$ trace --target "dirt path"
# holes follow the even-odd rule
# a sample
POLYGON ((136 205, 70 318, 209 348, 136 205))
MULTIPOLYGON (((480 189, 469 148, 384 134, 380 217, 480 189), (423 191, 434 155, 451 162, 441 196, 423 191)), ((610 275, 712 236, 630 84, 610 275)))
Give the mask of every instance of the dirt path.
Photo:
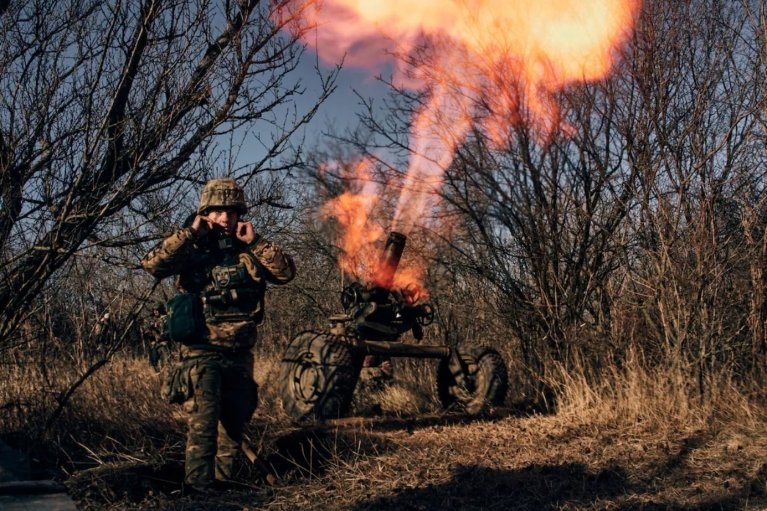
POLYGON ((151 485, 151 480, 178 478, 179 462, 161 467, 114 468, 111 473, 78 482, 83 508, 100 509, 113 494, 112 506, 117 509, 338 509, 361 510, 406 509, 416 510, 451 509, 591 510, 596 509, 671 509, 676 510, 767 509, 767 426, 689 431, 682 427, 659 430, 639 424, 629 428, 599 423, 579 424, 558 416, 521 417, 503 414, 473 421, 459 416, 423 416, 416 418, 347 419, 319 428, 284 428, 262 422, 251 434, 263 440, 264 451, 282 478, 279 487, 256 486, 201 498, 184 497, 171 486, 151 485), (119 486, 133 480, 133 491, 119 486))

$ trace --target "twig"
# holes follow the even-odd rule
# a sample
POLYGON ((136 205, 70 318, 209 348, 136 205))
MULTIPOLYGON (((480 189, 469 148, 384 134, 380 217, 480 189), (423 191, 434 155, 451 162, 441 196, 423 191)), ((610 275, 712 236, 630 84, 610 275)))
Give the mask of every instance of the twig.
POLYGON ((57 397, 58 406, 52 413, 50 417, 46 420, 45 426, 48 430, 55 421, 59 418, 72 395, 85 381, 108 362, 111 356, 122 344, 135 323, 136 319, 145 306, 147 300, 155 290, 160 281, 156 280, 152 287, 141 298, 139 306, 128 323, 123 329, 118 339, 102 358, 93 364, 73 383, 57 397))

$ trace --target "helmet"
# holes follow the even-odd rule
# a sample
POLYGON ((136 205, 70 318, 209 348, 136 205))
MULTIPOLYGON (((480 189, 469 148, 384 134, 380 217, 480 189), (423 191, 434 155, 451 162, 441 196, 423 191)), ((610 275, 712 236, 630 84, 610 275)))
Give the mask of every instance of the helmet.
POLYGON ((211 208, 232 208, 242 216, 247 212, 247 208, 244 197, 244 192, 232 178, 221 178, 209 180, 204 187, 201 193, 200 202, 197 213, 203 215, 211 208))

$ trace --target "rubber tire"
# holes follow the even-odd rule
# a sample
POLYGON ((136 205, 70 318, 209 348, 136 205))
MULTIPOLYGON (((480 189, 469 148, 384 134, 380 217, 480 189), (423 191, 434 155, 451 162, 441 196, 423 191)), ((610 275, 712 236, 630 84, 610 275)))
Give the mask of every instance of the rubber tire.
POLYGON ((439 400, 445 409, 457 409, 473 415, 480 414, 492 407, 503 405, 508 391, 508 371, 505 363, 499 353, 492 348, 485 346, 460 348, 457 353, 469 368, 464 377, 467 381, 465 389, 460 388, 450 369, 448 358, 440 360, 437 370, 437 392, 439 400))
POLYGON ((349 344, 345 342, 338 336, 316 332, 305 332, 296 336, 288 346, 281 362, 279 388, 283 408, 288 415, 299 422, 316 421, 344 417, 348 411, 359 374, 361 362, 356 362, 349 344))

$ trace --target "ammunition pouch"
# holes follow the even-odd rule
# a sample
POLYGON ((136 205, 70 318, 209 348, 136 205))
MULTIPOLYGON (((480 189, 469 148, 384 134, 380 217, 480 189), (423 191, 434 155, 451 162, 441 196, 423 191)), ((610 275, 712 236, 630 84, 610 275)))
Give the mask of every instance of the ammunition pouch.
POLYGON ((205 324, 200 296, 194 293, 179 293, 167 302, 168 315, 166 322, 166 329, 168 338, 175 342, 179 342, 183 344, 193 344, 197 342, 205 330, 205 324))
POLYGON ((161 391, 161 396, 171 404, 181 404, 190 398, 193 393, 193 388, 191 378, 191 366, 186 360, 175 364, 168 372, 162 384, 161 391))
POLYGON ((214 323, 240 321, 253 321, 259 324, 263 318, 265 283, 255 281, 250 277, 244 264, 240 263, 235 265, 214 267, 211 271, 213 287, 203 292, 202 298, 205 319, 209 322, 214 323))

